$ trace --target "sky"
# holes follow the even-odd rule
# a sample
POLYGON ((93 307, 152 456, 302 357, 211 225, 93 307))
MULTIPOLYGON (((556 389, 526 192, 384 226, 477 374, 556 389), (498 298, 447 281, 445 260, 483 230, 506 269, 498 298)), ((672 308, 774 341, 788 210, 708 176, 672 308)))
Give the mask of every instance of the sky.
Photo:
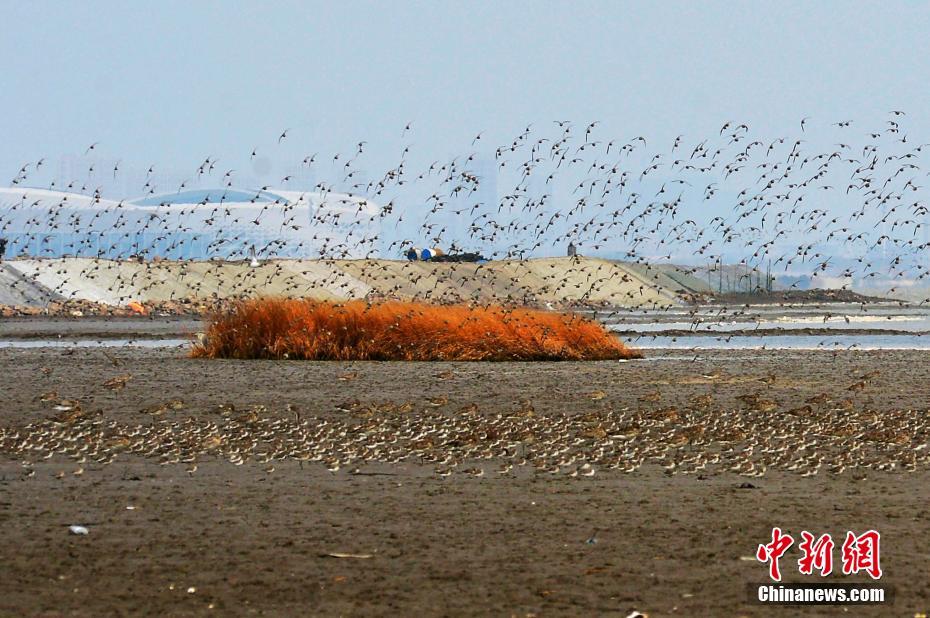
POLYGON ((528 124, 568 118, 580 123, 598 120, 604 131, 625 139, 640 135, 668 141, 677 135, 713 134, 724 121, 747 122, 756 132, 774 137, 796 129, 802 116, 826 123, 846 118, 878 117, 891 109, 907 109, 912 127, 928 129, 930 7, 924 2, 399 2, 11 2, 3 0, 4 32, 0 44, 4 86, 0 91, 0 177, 13 178, 24 162, 81 155, 95 141, 97 155, 122 162, 123 167, 192 170, 206 157, 218 157, 229 169, 262 166, 283 169, 297 158, 317 152, 346 152, 365 139, 373 168, 389 167, 406 144, 432 160, 470 151, 473 137, 482 130, 485 149, 518 133, 528 124), (275 141, 284 129, 291 129, 282 146, 275 141), (413 121, 413 130, 401 137, 405 124, 413 121))

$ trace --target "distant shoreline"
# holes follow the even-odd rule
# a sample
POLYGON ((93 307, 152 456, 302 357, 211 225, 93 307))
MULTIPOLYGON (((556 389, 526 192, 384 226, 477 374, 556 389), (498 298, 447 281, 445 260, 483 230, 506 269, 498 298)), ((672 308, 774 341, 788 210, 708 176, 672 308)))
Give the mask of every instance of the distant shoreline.
POLYGON ((836 335, 853 336, 870 336, 874 335, 889 336, 923 336, 930 335, 930 331, 911 331, 896 329, 848 328, 850 329, 830 328, 746 328, 721 331, 679 329, 659 330, 638 330, 634 329, 612 330, 617 336, 646 338, 653 337, 714 337, 718 338, 741 337, 801 336, 832 336, 836 335))
POLYGON ((763 291, 696 295, 693 304, 753 305, 773 305, 827 303, 856 303, 867 304, 884 303, 908 305, 913 303, 888 298, 864 295, 848 290, 819 288, 807 290, 774 290, 770 292, 763 291))

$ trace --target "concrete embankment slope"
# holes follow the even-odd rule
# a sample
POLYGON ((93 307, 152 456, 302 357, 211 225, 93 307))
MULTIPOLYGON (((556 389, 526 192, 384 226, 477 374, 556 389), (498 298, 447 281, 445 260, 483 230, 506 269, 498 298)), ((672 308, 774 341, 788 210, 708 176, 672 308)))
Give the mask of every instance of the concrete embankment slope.
POLYGON ((268 295, 336 300, 385 297, 443 302, 517 302, 542 305, 584 304, 635 307, 650 307, 680 304, 682 296, 701 290, 699 281, 672 267, 646 267, 593 258, 545 258, 517 261, 496 261, 483 264, 415 262, 388 260, 273 260, 254 267, 244 262, 122 262, 82 258, 57 259, 19 259, 0 263, 0 304, 35 306, 47 303, 49 299, 80 300, 120 306, 135 301, 143 303, 199 299, 208 300, 268 295))
POLYGON ((23 276, 21 272, 8 266, 8 263, 0 263, 0 305, 13 306, 43 306, 52 300, 61 300, 61 296, 23 276))

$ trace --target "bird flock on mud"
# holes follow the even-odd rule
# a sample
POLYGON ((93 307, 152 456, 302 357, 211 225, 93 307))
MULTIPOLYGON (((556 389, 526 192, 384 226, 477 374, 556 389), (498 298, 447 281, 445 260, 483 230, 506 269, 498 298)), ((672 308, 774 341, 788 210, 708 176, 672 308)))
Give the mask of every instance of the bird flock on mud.
MULTIPOLYGON (((625 405, 610 405, 603 390, 583 395, 589 402, 584 411, 537 412, 532 401, 524 398, 503 410, 481 410, 476 402, 458 406, 445 395, 402 401, 349 399, 335 404, 329 414, 305 414, 292 405, 273 410, 263 405, 222 403, 192 416, 181 398, 163 401, 139 411, 147 420, 139 423, 116 419, 82 400, 64 399, 53 391, 39 397, 51 414, 40 420, 0 429, 0 451, 20 458, 26 476, 33 474, 34 463, 49 460, 78 462, 67 474, 82 474, 85 468, 135 458, 153 459, 163 464, 184 464, 192 475, 201 461, 219 459, 239 466, 250 461, 273 473, 277 462, 294 461, 325 466, 332 473, 365 474, 379 464, 415 464, 442 478, 454 474, 469 476, 560 475, 591 477, 599 471, 635 472, 641 468, 661 468, 668 474, 763 476, 769 470, 812 476, 820 472, 861 474, 867 470, 912 472, 930 466, 927 438, 930 432, 926 413, 915 410, 888 410, 878 413, 857 400, 857 394, 873 386, 880 371, 862 375, 848 388, 833 393, 821 392, 788 409, 766 390, 776 377, 762 378, 765 387, 738 396, 738 410, 715 411, 720 404, 711 393, 697 394, 676 405, 664 400, 660 391, 646 393, 625 405)), ((132 377, 124 375, 108 380, 107 389, 119 392, 132 377)), ((701 377, 709 384, 727 377, 717 373, 701 377)), ((442 381, 455 380, 455 370, 437 374, 442 381)))

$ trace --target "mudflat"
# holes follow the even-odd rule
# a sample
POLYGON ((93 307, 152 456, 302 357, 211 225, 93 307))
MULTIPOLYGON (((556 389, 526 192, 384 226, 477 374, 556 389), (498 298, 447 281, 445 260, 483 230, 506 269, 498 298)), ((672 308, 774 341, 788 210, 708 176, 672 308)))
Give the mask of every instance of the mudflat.
MULTIPOLYGON (((776 525, 799 539, 800 530, 832 534, 839 546, 846 531, 879 530, 884 584, 895 588, 893 605, 849 609, 857 615, 910 615, 930 609, 930 580, 925 576, 930 534, 930 366, 925 352, 732 351, 693 355, 652 351, 641 361, 585 363, 336 363, 194 360, 178 349, 0 349, 0 615, 626 615, 635 610, 655 615, 840 615, 842 607, 765 607, 751 603, 746 584, 766 582, 767 567, 752 557, 776 525), (86 526, 87 535, 70 534, 69 525, 86 526)), ((795 545, 780 562, 787 581, 871 582, 867 575, 800 576, 795 545)))

